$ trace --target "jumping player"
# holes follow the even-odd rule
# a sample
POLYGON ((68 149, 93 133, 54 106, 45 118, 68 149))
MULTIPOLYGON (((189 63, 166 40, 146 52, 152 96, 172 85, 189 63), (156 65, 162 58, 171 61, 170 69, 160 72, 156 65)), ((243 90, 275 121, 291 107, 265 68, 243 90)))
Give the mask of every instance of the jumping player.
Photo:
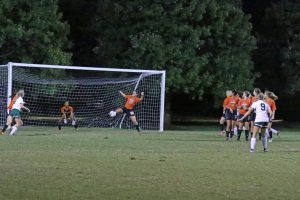
POLYGON ((75 130, 78 130, 78 126, 77 126, 75 118, 74 111, 73 107, 70 106, 68 101, 67 100, 64 104, 64 105, 60 110, 62 114, 61 113, 61 117, 58 123, 58 129, 61 130, 61 126, 63 121, 65 125, 66 123, 67 125, 68 119, 70 119, 72 120, 72 124, 75 128, 75 130))
POLYGON ((267 138, 265 134, 265 130, 268 126, 269 120, 269 116, 271 116, 272 112, 269 106, 264 100, 265 97, 263 93, 258 93, 260 94, 257 94, 258 101, 254 102, 251 106, 249 110, 245 114, 239 121, 243 121, 254 109, 256 111, 256 115, 253 127, 253 134, 251 140, 250 147, 250 151, 252 154, 255 150, 256 142, 256 136, 259 132, 261 128, 262 138, 262 143, 264 148, 264 152, 267 152, 268 150, 267 138))
POLYGON ((125 105, 123 108, 119 108, 114 111, 109 112, 112 113, 110 116, 114 116, 118 113, 124 113, 129 116, 131 120, 138 132, 142 131, 141 130, 140 127, 138 123, 135 115, 133 109, 136 104, 141 102, 143 100, 144 96, 144 92, 141 92, 141 97, 139 98, 136 91, 133 91, 132 95, 126 95, 121 91, 118 92, 126 99, 126 101, 125 105))
POLYGON ((24 105, 25 102, 23 100, 24 94, 25 96, 24 90, 19 90, 16 95, 17 97, 17 98, 13 105, 8 117, 7 118, 7 122, 5 126, 3 128, 1 132, 1 135, 3 135, 8 127, 12 122, 14 118, 16 123, 13 127, 10 133, 11 136, 14 136, 19 128, 22 126, 21 114, 21 110, 24 109, 30 112, 30 110, 26 107, 24 105))

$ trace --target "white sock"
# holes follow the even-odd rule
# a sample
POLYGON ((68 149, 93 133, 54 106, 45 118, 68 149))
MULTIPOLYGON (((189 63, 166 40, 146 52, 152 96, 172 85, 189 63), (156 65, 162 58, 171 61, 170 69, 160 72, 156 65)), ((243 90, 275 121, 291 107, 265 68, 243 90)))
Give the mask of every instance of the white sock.
POLYGON ((269 138, 269 129, 266 129, 265 132, 266 137, 269 138))
POLYGON ((237 135, 237 130, 238 130, 236 126, 234 128, 234 135, 237 135))
POLYGON ((65 118, 64 120, 64 124, 67 124, 67 120, 65 118))
POLYGON ((271 129, 272 133, 277 134, 278 132, 278 131, 272 128, 271 129))
POLYGON ((72 121, 72 124, 73 126, 77 124, 76 123, 75 121, 72 121))
POLYGON ((10 134, 11 136, 15 135, 16 131, 17 133, 18 128, 15 126, 13 126, 11 131, 10 134))
POLYGON ((256 145, 256 138, 251 138, 250 148, 254 150, 256 145))
POLYGON ((9 125, 6 130, 10 130, 12 127, 13 126, 9 125))
POLYGON ((264 148, 267 149, 268 147, 267 137, 265 136, 263 136, 262 139, 262 143, 264 148))

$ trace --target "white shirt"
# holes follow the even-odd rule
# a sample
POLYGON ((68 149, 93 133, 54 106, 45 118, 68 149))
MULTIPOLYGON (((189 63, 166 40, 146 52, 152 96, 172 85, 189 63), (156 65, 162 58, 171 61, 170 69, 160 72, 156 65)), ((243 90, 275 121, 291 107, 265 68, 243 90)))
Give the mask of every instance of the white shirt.
POLYGON ((270 108, 268 104, 265 102, 261 100, 259 100, 255 102, 251 105, 251 109, 252 108, 254 109, 256 113, 255 122, 269 122, 269 112, 270 108))
POLYGON ((21 111, 21 105, 25 103, 26 102, 24 102, 22 97, 19 97, 13 105, 12 109, 16 109, 20 111, 21 111))

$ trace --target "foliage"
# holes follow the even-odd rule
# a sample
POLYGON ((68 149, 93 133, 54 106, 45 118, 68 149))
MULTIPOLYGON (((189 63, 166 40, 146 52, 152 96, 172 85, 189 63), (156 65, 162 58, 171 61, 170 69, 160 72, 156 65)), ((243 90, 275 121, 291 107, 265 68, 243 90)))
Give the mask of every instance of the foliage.
POLYGON ((216 97, 223 97, 223 92, 229 88, 243 89, 251 87, 256 76, 252 71, 251 51, 255 48, 255 39, 251 34, 251 25, 248 21, 250 17, 244 15, 240 8, 228 3, 206 0, 202 1, 194 0, 189 1, 183 0, 154 1, 144 0, 127 1, 109 0, 99 0, 97 16, 98 44, 95 50, 101 64, 114 67, 123 67, 162 69, 167 69, 167 86, 169 92, 183 92, 188 93, 195 97, 202 98, 205 92, 212 93, 216 97))
POLYGON ((33 0, 29 1, 25 0, 2 0, 0 3, 0 22, 1 26, 0 33, 0 63, 6 63, 9 61, 19 62, 34 63, 61 64, 70 64, 71 58, 71 53, 65 52, 65 49, 69 48, 70 43, 68 41, 69 27, 66 22, 61 22, 62 15, 58 13, 57 0, 33 0))
POLYGON ((283 0, 279 1, 275 1, 270 7, 266 9, 265 13, 261 21, 258 25, 257 35, 259 47, 254 58, 258 69, 260 69, 262 75, 259 84, 266 85, 266 87, 274 89, 283 94, 294 94, 294 92, 300 89, 300 22, 300 4, 293 1, 283 0), (276 71, 276 77, 274 77, 274 71, 276 71))

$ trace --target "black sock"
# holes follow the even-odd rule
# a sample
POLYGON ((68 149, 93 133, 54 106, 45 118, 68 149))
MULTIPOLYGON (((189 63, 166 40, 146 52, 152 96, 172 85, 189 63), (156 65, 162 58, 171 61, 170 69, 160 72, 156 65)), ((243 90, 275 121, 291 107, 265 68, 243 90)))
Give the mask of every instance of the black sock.
POLYGON ((2 130, 3 134, 5 132, 8 127, 9 126, 5 124, 2 130))
POLYGON ((220 124, 220 131, 224 131, 224 124, 220 124))
POLYGON ((240 135, 241 137, 242 130, 238 130, 238 138, 236 139, 240 140, 240 135))
POLYGON ((140 128, 139 125, 135 125, 136 130, 139 132, 140 132, 140 128))
POLYGON ((78 127, 77 124, 74 125, 75 129, 79 128, 78 127))
POLYGON ((270 139, 272 139, 272 135, 273 135, 272 131, 270 129, 269 134, 270 139))
POLYGON ((234 131, 231 131, 230 134, 230 138, 232 138, 234 134, 234 131))
POLYGON ((251 139, 253 135, 253 132, 251 132, 251 139))
POLYGON ((262 133, 259 133, 259 139, 260 141, 262 137, 262 133))
POLYGON ((61 130, 61 124, 59 124, 58 127, 59 130, 61 130))
POLYGON ((245 138, 247 142, 248 140, 249 134, 249 130, 245 130, 245 138))
POLYGON ((226 137, 229 138, 229 131, 226 131, 226 137))

